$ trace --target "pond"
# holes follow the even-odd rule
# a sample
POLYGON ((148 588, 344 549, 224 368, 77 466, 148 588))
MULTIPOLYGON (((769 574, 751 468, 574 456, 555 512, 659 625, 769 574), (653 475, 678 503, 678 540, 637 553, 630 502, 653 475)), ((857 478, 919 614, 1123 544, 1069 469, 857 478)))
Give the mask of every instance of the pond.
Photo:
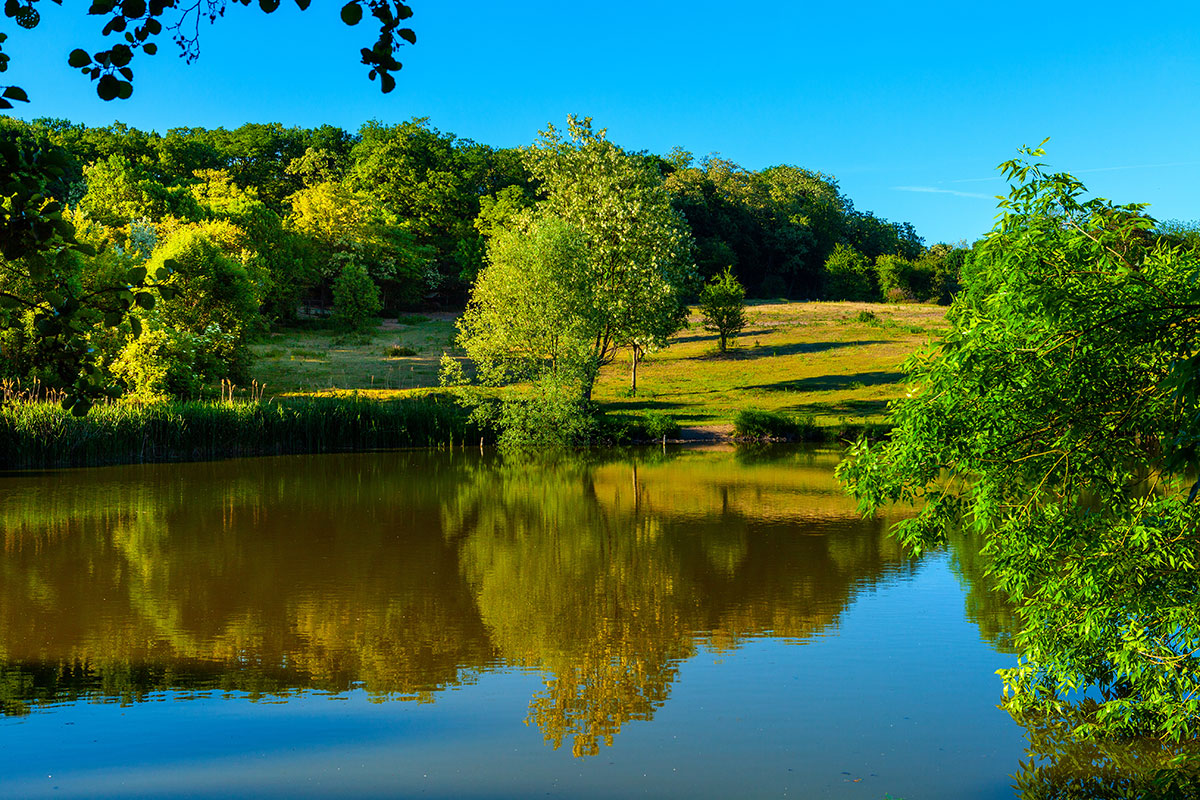
POLYGON ((861 520, 832 477, 838 453, 782 447, 762 450, 700 449, 598 453, 558 460, 515 461, 476 452, 413 452, 293 457, 10 474, 0 478, 0 795, 18 797, 266 796, 601 797, 1010 798, 1025 746, 1023 731, 1002 709, 998 668, 1013 666, 1005 607, 981 586, 977 554, 968 545, 911 559, 884 533, 894 519, 861 520))

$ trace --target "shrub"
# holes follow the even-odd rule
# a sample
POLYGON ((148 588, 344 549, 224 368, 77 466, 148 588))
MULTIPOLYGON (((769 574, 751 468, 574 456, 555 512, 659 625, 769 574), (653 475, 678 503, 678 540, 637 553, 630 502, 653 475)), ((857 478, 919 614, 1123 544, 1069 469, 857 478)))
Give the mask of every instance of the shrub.
POLYGON ((130 340, 111 367, 112 373, 127 385, 126 397, 141 402, 159 402, 173 397, 188 398, 196 396, 202 388, 203 381, 195 369, 195 348, 189 338, 168 327, 144 331, 141 336, 130 340))
POLYGON ((202 370, 209 381, 229 378, 240 383, 247 380, 251 356, 247 341, 248 332, 259 326, 259 296, 245 267, 225 255, 218 244, 207 231, 184 227, 158 248, 147 266, 151 275, 168 261, 173 262, 174 274, 165 282, 175 290, 175 295, 156 304, 151 315, 152 322, 194 336, 208 335, 215 331, 223 335, 209 343, 212 349, 202 353, 213 361, 202 370))
POLYGON ((715 276, 703 287, 700 297, 700 307, 704 329, 718 334, 718 347, 720 352, 726 352, 728 343, 742 331, 746 325, 745 304, 745 290, 733 274, 731 267, 727 267, 723 272, 715 276))
POLYGON ((385 350, 385 355, 392 358, 403 357, 410 357, 418 355, 419 352, 409 347, 398 345, 393 345, 385 350))
POLYGON ((771 440, 794 441, 811 440, 819 438, 819 431, 812 416, 797 420, 784 413, 752 410, 744 410, 737 413, 734 422, 735 438, 753 440, 771 440))
POLYGON ((555 449, 583 446, 596 442, 601 430, 595 404, 581 398, 577 387, 567 383, 544 380, 534 384, 530 393, 497 401, 468 390, 460 396, 460 400, 473 408, 471 419, 478 427, 498 430, 497 441, 503 450, 555 449))
POLYGON ((207 385, 225 377, 225 365, 216 354, 229 349, 231 335, 223 333, 215 323, 201 335, 157 325, 144 330, 141 336, 129 340, 111 366, 112 374, 126 384, 126 397, 141 402, 158 402, 174 398, 191 399, 199 397, 207 385))
POLYGON ((940 261, 929 258, 910 260, 894 255, 883 255, 876 259, 875 266, 876 277, 884 300, 892 303, 922 301, 937 301, 942 293, 942 286, 936 286, 940 261))
POLYGON ((430 321, 430 318, 426 316, 414 314, 408 314, 404 315, 400 315, 397 319, 397 323, 403 325, 418 325, 430 321))
POLYGON ((678 422, 669 414, 659 411, 648 411, 643 417, 641 426, 647 439, 655 440, 677 436, 680 429, 678 422))
POLYGON ((880 300, 880 291, 876 273, 869 261, 853 247, 838 244, 825 262, 823 281, 823 297, 828 300, 874 302, 880 300))
POLYGON ((365 331, 377 325, 377 316, 381 308, 381 303, 378 288, 367 272, 366 267, 353 258, 345 262, 332 288, 334 309, 332 319, 337 328, 347 331, 365 331))

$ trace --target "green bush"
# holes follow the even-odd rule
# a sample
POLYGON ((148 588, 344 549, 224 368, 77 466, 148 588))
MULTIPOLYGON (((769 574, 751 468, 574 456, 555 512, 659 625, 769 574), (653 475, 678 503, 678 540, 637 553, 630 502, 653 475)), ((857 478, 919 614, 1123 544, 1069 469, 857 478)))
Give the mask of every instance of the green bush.
POLYGON ((158 302, 148 316, 148 328, 158 324, 184 334, 203 336, 218 332, 222 335, 212 340, 203 355, 212 360, 200 370, 208 381, 226 378, 243 383, 248 380, 251 355, 248 344, 248 334, 260 327, 259 298, 256 287, 244 266, 226 256, 219 245, 207 231, 185 227, 157 249, 147 265, 150 274, 171 261, 174 272, 165 283, 176 291, 173 297, 158 302))
POLYGON ((141 402, 156 402, 176 398, 192 398, 198 395, 203 386, 203 380, 195 368, 196 349, 189 337, 169 328, 162 327, 142 332, 141 336, 129 340, 111 367, 112 373, 126 384, 126 397, 141 402))
POLYGON ((418 351, 406 346, 398 345, 393 345, 385 350, 385 355, 392 358, 403 357, 412 357, 418 355, 418 351))
POLYGON ((203 394, 205 387, 225 377, 227 371, 218 354, 229 351, 232 346, 231 335, 222 332, 214 323, 204 333, 197 335, 159 325, 147 328, 139 337, 130 338, 111 366, 111 373, 126 384, 125 397, 140 402, 159 402, 171 399, 195 399, 203 394))
POLYGON ((332 286, 333 300, 333 311, 332 320, 337 327, 345 331, 363 331, 371 329, 377 325, 381 304, 378 288, 363 265, 356 260, 351 259, 346 261, 332 286))
POLYGON ((415 314, 407 314, 401 315, 397 318, 397 323, 401 325, 416 325, 431 321, 430 318, 426 316, 415 314))
POLYGON ((483 401, 476 404, 472 417, 481 427, 494 427, 498 432, 497 440, 501 448, 509 450, 554 449, 584 446, 594 443, 599 437, 601 428, 595 405, 581 398, 576 387, 544 381, 535 385, 532 394, 505 399, 499 402, 483 401))
POLYGON ((821 438, 820 432, 811 416, 798 420, 784 413, 753 410, 742 410, 734 418, 734 430, 735 438, 749 440, 809 441, 821 438))
POLYGON ((659 411, 649 411, 642 417, 642 427, 648 439, 656 440, 664 438, 673 438, 679 434, 680 426, 675 418, 669 414, 659 411))
POLYGON ((726 352, 728 344, 744 329, 747 321, 745 311, 745 290, 733 274, 731 267, 727 267, 723 272, 713 277, 702 289, 699 302, 703 326, 707 331, 718 333, 718 348, 721 353, 726 352))
POLYGON ((823 280, 823 298, 829 300, 877 302, 881 296, 876 272, 867 258, 852 247, 838 244, 825 262, 823 280))

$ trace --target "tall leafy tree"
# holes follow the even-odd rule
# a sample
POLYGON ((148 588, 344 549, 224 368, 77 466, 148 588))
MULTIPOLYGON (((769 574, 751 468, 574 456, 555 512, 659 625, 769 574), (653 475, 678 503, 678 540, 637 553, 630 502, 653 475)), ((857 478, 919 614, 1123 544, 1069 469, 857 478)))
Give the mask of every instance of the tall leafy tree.
POLYGON ((646 160, 629 154, 607 140, 605 130, 593 130, 590 118, 569 117, 565 139, 552 125, 542 133, 539 142, 525 152, 529 168, 542 195, 537 213, 557 219, 579 232, 584 247, 589 295, 582 309, 589 326, 590 349, 582 380, 583 397, 589 398, 599 367, 611 362, 620 347, 637 347, 639 341, 665 338, 664 329, 683 325, 679 311, 694 276, 687 225, 672 206, 660 172, 646 160))
POLYGON ((1085 198, 1085 188, 1070 175, 1049 173, 1037 148, 1001 166, 1014 185, 1002 208, 1005 214, 964 267, 964 286, 950 309, 951 330, 936 347, 910 361, 910 391, 889 410, 896 429, 888 443, 856 445, 839 473, 868 512, 894 500, 920 503, 916 516, 898 527, 898 536, 917 550, 942 541, 955 522, 984 535, 993 576, 1017 606, 1019 666, 1003 672, 1008 708, 1019 717, 1081 737, 1147 735, 1181 746, 1200 735, 1200 543, 1195 470, 1200 461, 1200 263, 1195 252, 1159 240, 1143 207, 1085 198))

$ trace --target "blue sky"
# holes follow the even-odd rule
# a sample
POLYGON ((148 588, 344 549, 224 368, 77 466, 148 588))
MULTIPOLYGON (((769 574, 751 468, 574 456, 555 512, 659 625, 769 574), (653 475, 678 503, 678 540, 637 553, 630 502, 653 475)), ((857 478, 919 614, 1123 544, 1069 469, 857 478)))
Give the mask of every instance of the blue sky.
POLYGON ((318 0, 303 14, 287 1, 273 16, 234 4, 216 25, 201 24, 201 60, 186 66, 165 38, 158 56, 135 60, 135 93, 130 101, 101 102, 91 84, 65 65, 67 53, 76 46, 100 50, 100 20, 42 2, 43 25, 28 33, 6 22, 12 65, 6 78, 28 89, 33 103, 20 116, 55 116, 92 124, 123 123, 161 131, 178 126, 233 127, 248 121, 355 128, 368 119, 391 122, 426 115, 436 128, 500 147, 531 143, 539 129, 572 113, 592 116, 614 141, 630 149, 664 153, 677 144, 699 155, 715 152, 753 169, 786 162, 832 174, 859 209, 914 223, 927 243, 976 238, 991 227, 1002 183, 993 168, 1022 146, 1050 137, 1047 161, 1080 177, 1095 193, 1122 202, 1148 202, 1159 219, 1200 219, 1197 85, 1200 80, 1200 15, 1186 3, 931 3, 661 2, 639 5, 412 0, 418 44, 403 49, 397 90, 383 97, 357 62, 357 49, 374 41, 367 21, 350 29, 337 19, 341 3, 318 0))

